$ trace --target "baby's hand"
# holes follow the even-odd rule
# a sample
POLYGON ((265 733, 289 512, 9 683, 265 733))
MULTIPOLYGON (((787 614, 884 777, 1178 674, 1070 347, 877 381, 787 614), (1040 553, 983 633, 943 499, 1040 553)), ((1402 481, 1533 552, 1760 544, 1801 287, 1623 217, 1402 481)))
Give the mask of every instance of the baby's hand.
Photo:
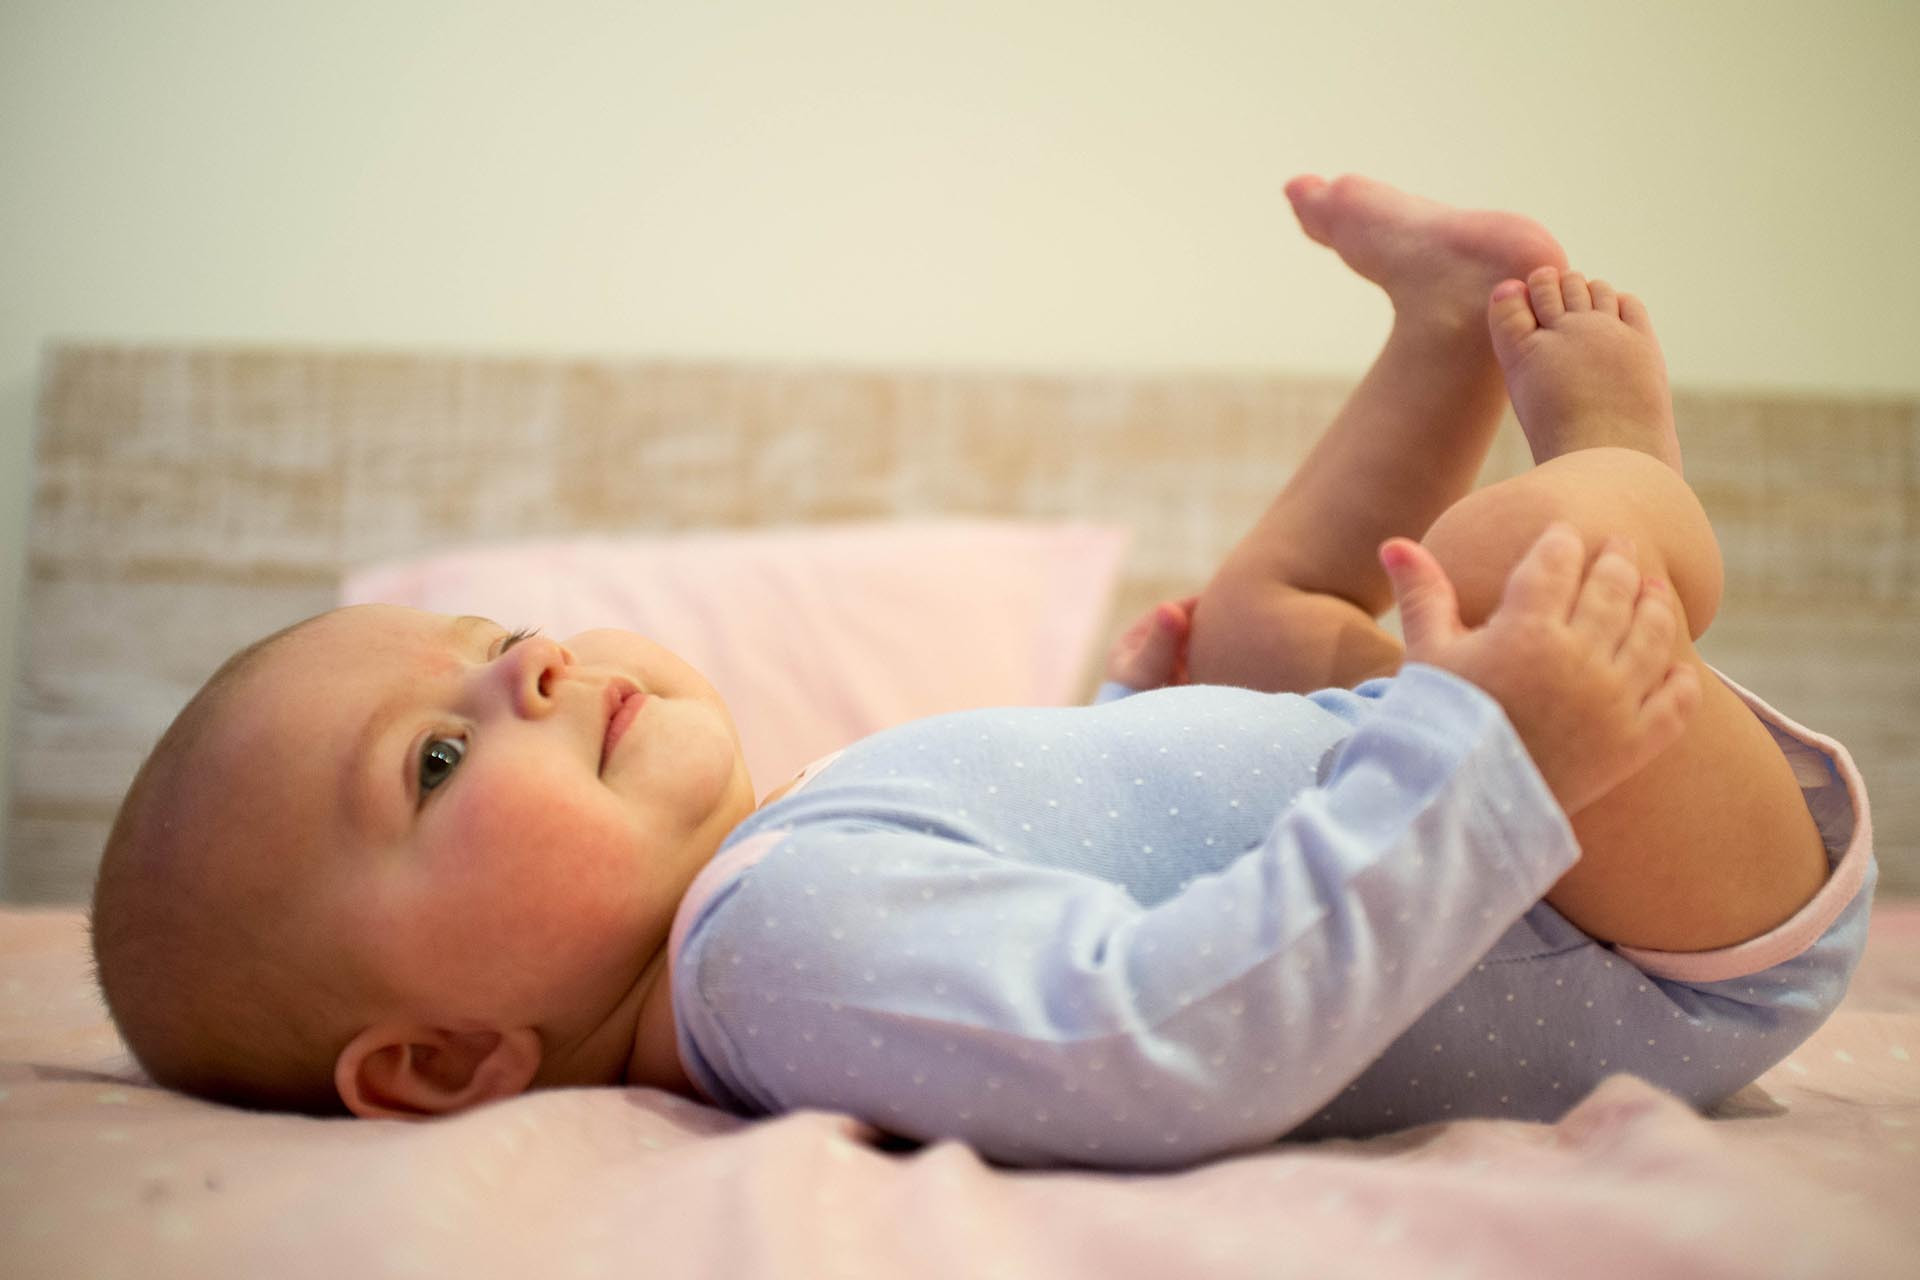
POLYGON ((1557 522, 1544 532, 1509 576, 1499 605, 1481 628, 1463 627, 1452 585, 1430 552, 1405 538, 1384 543, 1380 554, 1399 602, 1409 659, 1446 669, 1478 685, 1500 703, 1562 808, 1570 815, 1606 794, 1677 740, 1700 702, 1700 685, 1693 668, 1673 661, 1678 624, 1669 586, 1642 580, 1625 539, 1611 539, 1583 575, 1584 545, 1572 526, 1557 522))
POLYGON ((1186 660, 1192 613, 1197 600, 1196 596, 1176 601, 1165 601, 1155 606, 1128 627, 1109 650, 1105 669, 1105 679, 1142 691, 1188 682, 1186 660))

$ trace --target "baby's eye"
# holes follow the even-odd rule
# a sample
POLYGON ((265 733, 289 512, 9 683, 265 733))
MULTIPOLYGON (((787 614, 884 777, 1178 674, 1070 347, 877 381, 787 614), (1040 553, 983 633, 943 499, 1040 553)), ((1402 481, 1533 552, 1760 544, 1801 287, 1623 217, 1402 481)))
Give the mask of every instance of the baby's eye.
POLYGON ((466 753, 467 745, 464 739, 455 737, 435 737, 426 743, 420 756, 419 791, 422 797, 445 781, 466 753))
POLYGON ((514 630, 504 637, 497 650, 496 656, 502 655, 517 644, 538 634, 540 629, 536 627, 522 627, 514 630))

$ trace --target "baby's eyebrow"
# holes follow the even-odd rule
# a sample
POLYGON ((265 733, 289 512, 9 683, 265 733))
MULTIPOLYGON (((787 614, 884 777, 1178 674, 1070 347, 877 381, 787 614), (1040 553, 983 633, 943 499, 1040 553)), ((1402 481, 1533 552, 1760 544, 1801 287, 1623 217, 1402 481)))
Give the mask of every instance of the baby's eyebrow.
POLYGON ((340 787, 344 807, 351 828, 367 836, 376 838, 392 834, 399 825, 392 815, 405 813, 406 787, 404 773, 398 774, 399 786, 390 759, 383 759, 378 747, 387 739, 389 729, 415 695, 404 687, 381 701, 360 727, 341 763, 340 787))
MULTIPOLYGON (((409 762, 402 760, 398 787, 394 786, 391 771, 392 761, 380 759, 377 750, 394 722, 421 696, 414 685, 407 682, 378 704, 361 727, 342 765, 341 784, 343 805, 353 828, 369 834, 378 834, 410 821, 406 772, 409 762), (400 815, 400 824, 386 820, 389 812, 400 815), (397 805, 387 798, 397 795, 397 805)), ((447 640, 456 644, 475 623, 490 628, 498 625, 477 615, 462 615, 448 619, 447 640)))

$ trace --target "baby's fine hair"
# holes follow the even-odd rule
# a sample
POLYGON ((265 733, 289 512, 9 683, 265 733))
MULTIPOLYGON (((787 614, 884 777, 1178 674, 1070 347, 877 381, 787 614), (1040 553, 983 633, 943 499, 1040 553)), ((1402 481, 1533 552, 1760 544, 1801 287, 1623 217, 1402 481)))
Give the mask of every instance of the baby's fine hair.
POLYGON ((94 888, 88 924, 96 979, 112 1019, 140 1067, 158 1084, 215 1101, 256 1108, 333 1115, 345 1113, 333 1083, 334 1058, 357 1030, 354 1014, 365 1007, 367 987, 351 957, 326 955, 302 920, 297 831, 243 836, 222 829, 219 804, 185 804, 183 783, 210 768, 209 750, 229 716, 234 694, 302 621, 248 645, 223 663, 173 720, 139 770, 111 826, 94 888), (221 847, 222 840, 248 839, 251 848, 221 847))

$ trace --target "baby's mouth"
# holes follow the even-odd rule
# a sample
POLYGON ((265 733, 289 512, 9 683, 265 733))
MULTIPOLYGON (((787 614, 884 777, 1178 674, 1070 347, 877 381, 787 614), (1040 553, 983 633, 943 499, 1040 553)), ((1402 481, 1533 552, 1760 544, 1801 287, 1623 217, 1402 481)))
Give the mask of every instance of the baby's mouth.
POLYGON ((617 680, 609 683, 605 692, 607 718, 599 762, 599 772, 603 775, 618 743, 648 700, 648 695, 630 682, 617 680))

